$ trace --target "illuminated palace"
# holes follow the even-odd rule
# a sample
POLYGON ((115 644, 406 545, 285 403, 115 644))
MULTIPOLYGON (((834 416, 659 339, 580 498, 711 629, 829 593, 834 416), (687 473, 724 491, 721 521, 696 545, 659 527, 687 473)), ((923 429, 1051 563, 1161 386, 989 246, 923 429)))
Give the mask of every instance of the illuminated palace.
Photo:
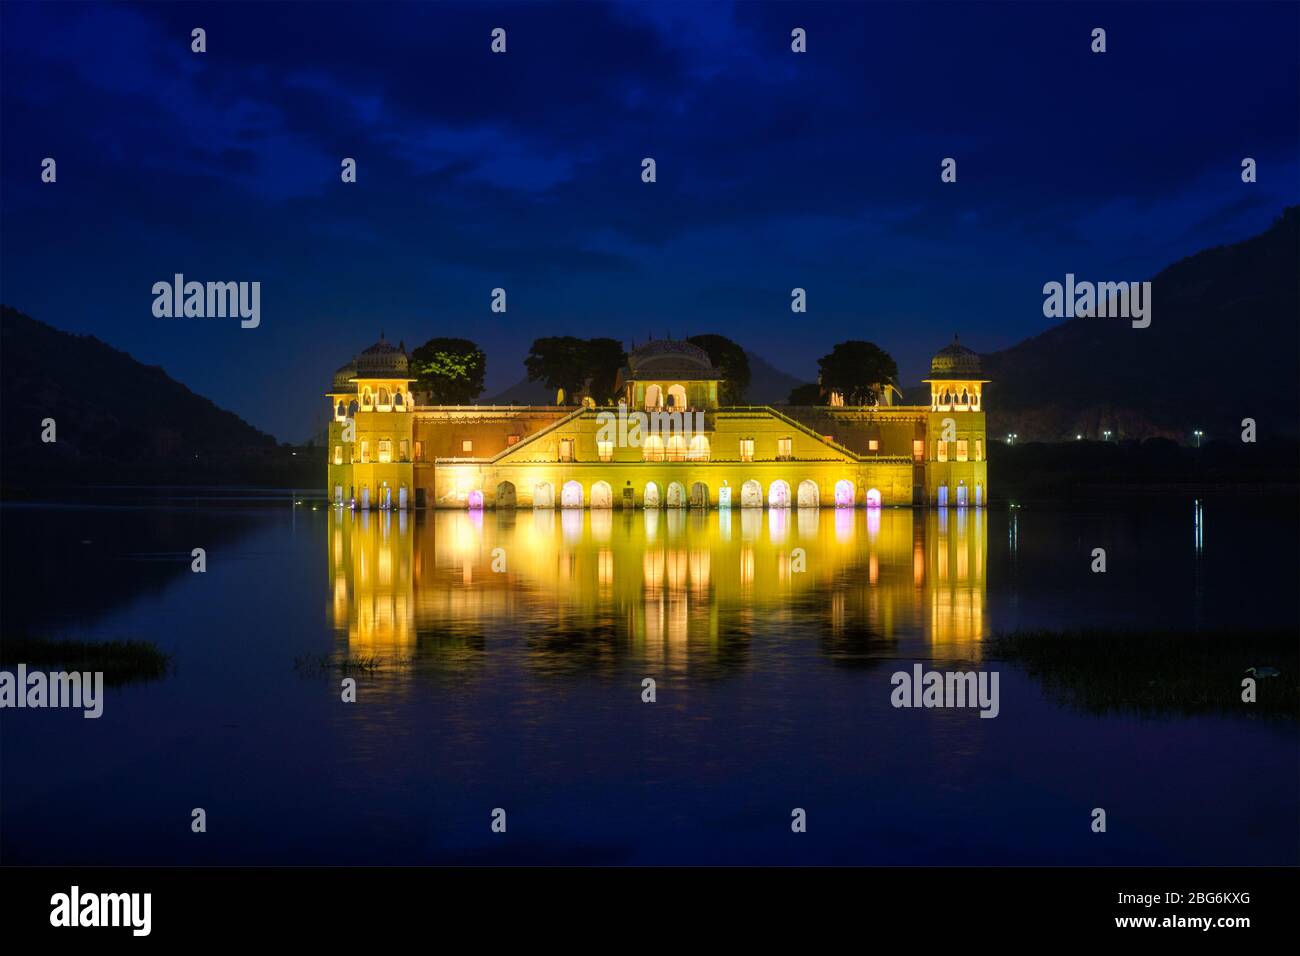
POLYGON ((415 404, 406 351, 381 339, 335 374, 330 400, 328 491, 334 504, 362 509, 617 508, 984 506, 988 493, 982 375, 978 355, 955 342, 936 353, 931 364, 929 406, 894 405, 898 390, 887 384, 877 406, 848 407, 833 393, 827 406, 722 406, 719 401, 720 376, 703 350, 681 341, 653 341, 632 351, 618 381, 619 406, 432 406, 415 404), (628 418, 663 422, 658 429, 626 428, 628 418))

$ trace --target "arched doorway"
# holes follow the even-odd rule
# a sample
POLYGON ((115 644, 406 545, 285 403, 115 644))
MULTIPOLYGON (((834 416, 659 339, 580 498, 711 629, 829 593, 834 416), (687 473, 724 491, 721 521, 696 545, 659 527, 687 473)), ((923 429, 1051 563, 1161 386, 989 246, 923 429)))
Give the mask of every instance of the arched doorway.
POLYGON ((611 509, 613 505, 611 485, 604 481, 599 481, 593 484, 591 491, 590 506, 593 509, 611 509))
POLYGON ((583 507, 583 487, 576 481, 569 481, 562 486, 561 495, 561 507, 564 509, 579 509, 583 507))
POLYGON ((956 503, 958 507, 966 507, 968 504, 968 496, 969 488, 962 479, 957 487, 956 492, 956 503))
POLYGON ((685 488, 678 482, 673 482, 669 484, 667 491, 667 506, 670 508, 681 508, 685 506, 686 502, 685 488))
POLYGON ((685 388, 681 384, 676 384, 669 387, 667 394, 667 402, 668 406, 677 410, 683 409, 687 407, 687 393, 685 388))
POLYGON ((483 492, 480 490, 473 490, 469 492, 467 502, 469 510, 476 511, 481 511, 483 507, 483 492))
POLYGON ((836 507, 846 507, 850 508, 855 507, 856 502, 855 495, 855 488, 854 483, 846 479, 842 479, 837 482, 835 486, 835 503, 836 507))
POLYGON ((398 506, 400 510, 405 511, 408 506, 408 490, 405 484, 402 484, 399 489, 399 501, 398 506))
POLYGON ((508 481, 503 481, 498 484, 496 492, 496 506, 499 508, 516 508, 516 489, 513 483, 508 481))
POLYGON ((720 509, 729 509, 731 505, 731 497, 732 491, 731 486, 724 485, 719 491, 719 498, 718 505, 720 509))
POLYGON ((653 482, 649 482, 645 487, 643 497, 643 507, 650 509, 657 509, 660 505, 660 490, 658 485, 653 482))
POLYGON ((381 489, 380 493, 379 508, 382 510, 390 509, 392 504, 392 491, 390 486, 384 484, 381 489))
POLYGON ((817 485, 814 481, 807 479, 800 482, 797 491, 797 504, 799 508, 815 508, 819 506, 819 489, 817 485))
POLYGON ((760 483, 755 480, 748 480, 742 485, 741 494, 741 504, 742 508, 761 508, 763 504, 762 491, 760 483))
POLYGON ((341 507, 344 503, 344 490, 342 485, 335 485, 334 501, 335 505, 341 507))
POLYGON ((707 508, 709 505, 709 490, 707 485, 703 482, 695 482, 691 488, 689 507, 696 508, 707 508))
POLYGON ((647 409, 658 408, 663 405, 663 394, 660 385, 651 385, 647 387, 645 394, 645 406, 647 409))
POLYGON ((554 508, 554 495, 553 486, 549 483, 544 482, 535 484, 533 492, 533 508, 548 509, 554 508))
POLYGON ((982 483, 977 482, 975 486, 975 503, 976 507, 981 507, 984 505, 983 494, 983 488, 982 483))
POLYGON ((946 507, 948 504, 948 489, 946 485, 940 485, 937 490, 937 503, 938 507, 946 507))
POLYGON ((877 509, 881 507, 882 499, 881 492, 877 489, 873 488, 868 490, 866 497, 866 507, 877 509))
POLYGON ((773 482, 769 488, 768 501, 769 507, 774 508, 790 508, 791 498, 790 488, 787 482, 783 480, 778 480, 773 482))

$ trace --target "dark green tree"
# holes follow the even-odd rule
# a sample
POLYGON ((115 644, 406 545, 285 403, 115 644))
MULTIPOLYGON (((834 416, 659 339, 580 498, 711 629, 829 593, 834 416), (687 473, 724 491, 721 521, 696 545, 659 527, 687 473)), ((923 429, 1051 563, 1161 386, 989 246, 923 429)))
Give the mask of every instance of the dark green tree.
POLYGON ((607 404, 613 399, 619 370, 627 364, 628 358, 621 342, 607 338, 595 338, 587 341, 587 392, 597 404, 607 404))
POLYGON ((827 393, 839 392, 847 405, 876 405, 884 385, 896 381, 898 372, 894 359, 886 352, 873 343, 859 340, 851 340, 834 345, 831 353, 819 359, 820 384, 827 393))
POLYGON ((587 341, 571 336, 538 338, 534 342, 524 363, 529 381, 539 381, 556 390, 563 389, 566 401, 573 402, 574 398, 583 388, 589 377, 589 350, 587 341))
POLYGON ((791 390, 787 399, 787 405, 816 405, 823 404, 823 400, 820 386, 814 383, 810 383, 797 386, 791 390))
POLYGON ((411 374, 417 379, 417 388, 428 393, 431 404, 455 405, 472 403, 483 391, 486 366, 486 355, 474 342, 462 338, 435 337, 413 350, 410 359, 411 374))
POLYGON ((525 362, 529 380, 542 382, 552 389, 563 389, 566 401, 575 405, 577 396, 582 393, 589 395, 599 404, 606 404, 613 396, 619 370, 627 363, 627 356, 620 341, 607 338, 585 340, 570 336, 540 338, 534 341, 525 362))
POLYGON ((721 378, 719 401, 722 406, 744 405, 746 392, 751 380, 749 361, 743 348, 725 336, 714 334, 703 334, 689 337, 687 342, 705 350, 721 378))

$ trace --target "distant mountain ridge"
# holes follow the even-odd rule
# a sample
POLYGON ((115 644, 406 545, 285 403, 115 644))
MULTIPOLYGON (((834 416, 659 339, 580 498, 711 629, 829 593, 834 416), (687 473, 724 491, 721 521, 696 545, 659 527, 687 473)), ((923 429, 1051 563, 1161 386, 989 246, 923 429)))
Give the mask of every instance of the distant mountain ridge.
POLYGON ((0 441, 5 479, 10 482, 27 468, 56 471, 114 462, 172 462, 263 453, 276 448, 276 440, 171 378, 159 367, 147 366, 93 336, 65 333, 7 306, 0 306, 0 397, 6 414, 0 417, 0 441), (42 420, 55 420, 57 442, 47 444, 41 440, 42 420))
POLYGON ((990 435, 1015 431, 1021 439, 1068 440, 1081 433, 1096 437, 1105 429, 1117 437, 1140 438, 1162 436, 1187 441, 1194 428, 1212 437, 1238 437, 1243 417, 1256 419, 1260 436, 1289 437, 1300 433, 1300 207, 1289 207, 1261 234, 1237 243, 1203 250, 1165 268, 1152 279, 1152 324, 1137 330, 1126 320, 1113 318, 1074 318, 1005 350, 982 356, 985 374, 991 381, 987 401, 990 435))

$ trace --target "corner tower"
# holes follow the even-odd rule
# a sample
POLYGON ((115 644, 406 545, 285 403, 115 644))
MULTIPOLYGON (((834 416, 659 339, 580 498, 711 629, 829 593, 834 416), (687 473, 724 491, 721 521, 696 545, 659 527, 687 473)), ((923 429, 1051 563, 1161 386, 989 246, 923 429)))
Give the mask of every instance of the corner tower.
POLYGON ((329 430, 327 485, 332 504, 364 509, 412 507, 413 403, 410 391, 409 361, 402 346, 387 342, 382 338, 336 372, 329 396, 332 412, 329 430))
POLYGON ((930 377, 924 380, 930 387, 930 409, 928 417, 926 448, 926 496, 928 503, 935 506, 980 507, 986 506, 988 493, 986 428, 982 386, 990 381, 983 378, 979 355, 961 345, 955 335, 953 342, 938 352, 932 359, 930 377))

